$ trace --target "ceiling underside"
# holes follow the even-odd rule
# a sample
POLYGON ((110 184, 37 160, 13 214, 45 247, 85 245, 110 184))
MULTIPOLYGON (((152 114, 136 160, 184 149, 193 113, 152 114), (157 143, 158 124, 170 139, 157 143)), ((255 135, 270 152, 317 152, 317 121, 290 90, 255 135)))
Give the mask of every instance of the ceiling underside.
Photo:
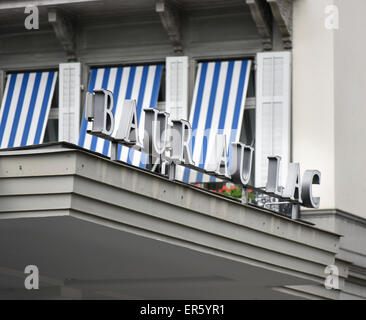
POLYGON ((272 289, 286 285, 306 284, 304 280, 209 254, 170 244, 156 239, 152 239, 67 216, 51 217, 0 220, 0 299, 15 298, 33 298, 37 299, 56 298, 113 299, 294 299, 294 296, 278 292, 272 289), (37 265, 40 273, 40 289, 31 291, 24 289, 24 268, 28 265, 37 265), (71 297, 59 292, 72 292, 71 297))

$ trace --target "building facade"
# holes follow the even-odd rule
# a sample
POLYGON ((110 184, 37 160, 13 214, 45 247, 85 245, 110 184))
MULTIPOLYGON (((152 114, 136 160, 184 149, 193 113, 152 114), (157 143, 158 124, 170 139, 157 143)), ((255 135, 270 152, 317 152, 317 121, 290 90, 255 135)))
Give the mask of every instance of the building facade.
MULTIPOLYGON (((0 2, 0 155, 1 244, 1 255, 6 257, 0 267, 0 298, 152 299, 366 299, 366 214, 363 209, 363 196, 366 192, 363 164, 365 159, 362 96, 364 82, 362 71, 364 45, 360 38, 363 27, 362 10, 366 5, 363 0, 137 0, 55 0, 17 1, 0 2), (168 112, 172 119, 189 119, 193 130, 225 132, 227 144, 240 141, 255 148, 250 185, 259 189, 266 185, 268 156, 281 156, 280 185, 285 185, 289 162, 300 163, 302 174, 307 168, 321 171, 320 185, 315 185, 313 193, 322 200, 318 209, 301 209, 301 216, 294 217, 278 204, 269 205, 257 194, 254 202, 247 204, 211 191, 220 183, 204 175, 180 168, 174 181, 141 166, 143 155, 120 146, 117 162, 111 160, 110 144, 87 133, 85 115, 86 95, 94 89, 107 89, 113 92, 116 111, 126 98, 136 100, 138 120, 143 123, 143 108, 154 108, 168 112), (39 266, 40 290, 24 290, 25 265, 39 266), (330 288, 325 288, 330 276, 334 276, 330 288)), ((212 137, 198 134, 192 147, 193 157, 205 169, 209 164, 215 142, 212 137)))

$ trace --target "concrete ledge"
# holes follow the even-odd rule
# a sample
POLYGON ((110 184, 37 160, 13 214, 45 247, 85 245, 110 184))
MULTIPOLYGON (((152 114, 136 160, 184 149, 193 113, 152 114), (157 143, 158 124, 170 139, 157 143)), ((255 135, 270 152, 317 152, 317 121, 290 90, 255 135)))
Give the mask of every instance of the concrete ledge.
POLYGON ((318 229, 308 224, 292 220, 271 212, 244 205, 228 198, 175 181, 171 181, 159 175, 121 163, 117 163, 68 144, 58 144, 35 148, 15 149, 1 152, 0 171, 0 219, 22 218, 26 217, 41 218, 49 216, 68 216, 153 239, 215 255, 257 267, 302 279, 307 283, 322 283, 324 278, 324 267, 333 263, 339 248, 339 236, 334 233, 318 229))

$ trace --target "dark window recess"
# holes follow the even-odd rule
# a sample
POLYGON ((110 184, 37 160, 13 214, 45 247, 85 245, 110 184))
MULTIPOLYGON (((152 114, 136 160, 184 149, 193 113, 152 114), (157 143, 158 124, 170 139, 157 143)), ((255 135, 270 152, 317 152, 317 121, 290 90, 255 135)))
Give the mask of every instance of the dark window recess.
MULTIPOLYGON (((58 119, 48 119, 46 126, 44 139, 44 143, 49 142, 57 142, 58 140, 58 119)), ((58 87, 59 89, 58 82, 58 78, 55 85, 55 87, 53 97, 51 103, 51 108, 50 112, 52 112, 52 109, 55 109, 59 107, 58 105, 59 97, 59 92, 58 87)))
POLYGON ((167 68, 163 67, 161 78, 160 86, 158 96, 158 102, 163 102, 165 101, 166 93, 166 69, 167 68))
MULTIPOLYGON (((256 109, 245 109, 243 122, 240 139, 241 142, 254 148, 255 148, 255 113, 256 109)), ((250 184, 254 184, 254 178, 255 166, 254 155, 253 153, 253 158, 251 174, 250 184)))
POLYGON ((50 142, 54 142, 58 141, 58 119, 49 119, 46 126, 45 134, 44 139, 44 143, 50 142))
POLYGON ((59 79, 57 78, 55 85, 54 93, 53 96, 51 104, 51 109, 54 108, 58 108, 59 94, 59 89, 58 91, 59 85, 59 79))
POLYGON ((247 145, 249 145, 254 146, 255 132, 255 109, 245 109, 244 112, 244 116, 242 128, 241 132, 240 141, 247 145))
POLYGON ((255 70, 252 69, 250 73, 249 81, 248 83, 247 96, 248 98, 255 97, 255 70))

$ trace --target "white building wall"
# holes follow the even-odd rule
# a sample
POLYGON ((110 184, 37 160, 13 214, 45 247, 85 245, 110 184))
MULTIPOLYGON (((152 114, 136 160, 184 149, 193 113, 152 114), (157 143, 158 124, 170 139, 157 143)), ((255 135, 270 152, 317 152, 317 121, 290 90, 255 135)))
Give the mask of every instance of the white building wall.
POLYGON ((325 7, 333 3, 333 0, 294 0, 293 17, 293 91, 292 130, 293 134, 292 141, 292 161, 300 162, 302 171, 306 169, 317 169, 321 171, 322 175, 321 185, 314 187, 314 193, 321 197, 321 208, 325 209, 334 208, 336 203, 335 194, 335 139, 334 132, 335 128, 334 115, 334 31, 325 29, 325 7))
POLYGON ((321 209, 337 209, 366 218, 363 201, 366 194, 365 163, 366 163, 365 130, 366 109, 365 104, 366 76, 366 62, 365 58, 366 44, 361 38, 361 34, 366 28, 364 13, 366 9, 366 0, 294 0, 293 94, 293 161, 300 162, 303 170, 307 168, 318 168, 322 173, 321 186, 316 190, 321 198, 321 209), (325 27, 325 22, 335 11, 326 13, 326 8, 332 4, 339 13, 339 28, 330 30, 325 27))
POLYGON ((364 203, 366 194, 366 100, 366 43, 364 39, 364 33, 366 29, 366 22, 365 18, 366 6, 366 0, 336 0, 335 3, 339 10, 339 28, 335 33, 335 135, 336 143, 335 147, 336 201, 336 208, 366 218, 366 212, 364 203))
MULTIPOLYGON (((293 100, 293 160, 301 163, 302 168, 318 168, 322 173, 321 185, 316 191, 321 197, 321 211, 310 211, 303 213, 303 217, 320 228, 343 235, 335 263, 341 269, 344 262, 347 266, 347 278, 340 288, 339 299, 365 299, 365 282, 364 278, 366 262, 365 257, 365 219, 364 200, 366 193, 366 173, 365 166, 366 160, 365 127, 366 111, 364 99, 366 88, 366 63, 365 59, 366 45, 362 38, 366 25, 364 14, 366 7, 366 0, 294 0, 293 100), (329 30, 325 27, 325 20, 334 25, 335 29, 329 30), (332 20, 337 18, 339 14, 338 29, 336 21, 332 20)), ((316 293, 317 289, 313 287, 309 292, 316 293)))

